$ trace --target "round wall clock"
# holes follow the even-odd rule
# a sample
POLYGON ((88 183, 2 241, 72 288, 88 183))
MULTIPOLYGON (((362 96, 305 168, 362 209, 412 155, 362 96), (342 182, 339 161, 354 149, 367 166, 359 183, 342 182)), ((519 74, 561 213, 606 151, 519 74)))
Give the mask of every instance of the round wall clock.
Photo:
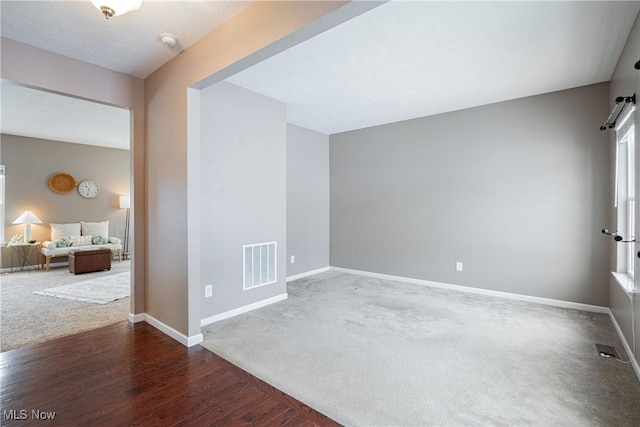
POLYGON ((75 189, 76 183, 74 178, 69 174, 59 172, 61 173, 55 173, 50 176, 48 184, 50 189, 55 192, 60 194, 64 194, 69 193, 75 189))
POLYGON ((81 196, 87 198, 95 198, 100 193, 100 188, 99 184, 92 180, 83 180, 78 186, 78 191, 81 196))

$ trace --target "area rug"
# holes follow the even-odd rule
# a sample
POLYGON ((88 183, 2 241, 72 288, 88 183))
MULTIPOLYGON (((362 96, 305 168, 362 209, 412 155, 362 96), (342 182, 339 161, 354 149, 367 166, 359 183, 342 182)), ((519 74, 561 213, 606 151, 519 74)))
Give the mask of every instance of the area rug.
POLYGON ((100 304, 106 304, 112 301, 128 297, 130 294, 130 272, 125 272, 94 278, 80 282, 33 292, 35 294, 79 301, 90 302, 100 304))

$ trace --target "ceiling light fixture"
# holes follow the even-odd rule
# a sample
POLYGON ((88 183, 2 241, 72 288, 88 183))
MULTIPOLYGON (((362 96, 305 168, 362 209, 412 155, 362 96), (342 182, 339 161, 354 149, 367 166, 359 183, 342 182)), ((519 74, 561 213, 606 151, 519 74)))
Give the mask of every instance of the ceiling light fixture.
POLYGON ((119 16, 131 11, 137 10, 141 6, 142 0, 91 0, 91 2, 96 8, 102 12, 106 19, 108 19, 114 16, 119 16))

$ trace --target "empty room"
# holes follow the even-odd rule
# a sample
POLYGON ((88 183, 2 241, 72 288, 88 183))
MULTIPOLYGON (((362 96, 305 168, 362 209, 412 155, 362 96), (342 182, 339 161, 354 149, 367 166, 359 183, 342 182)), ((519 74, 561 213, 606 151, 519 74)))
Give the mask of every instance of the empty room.
POLYGON ((104 328, 1 353, 3 422, 19 424, 20 410, 50 411, 60 422, 104 424, 432 426, 455 425, 640 425, 639 315, 636 232, 635 190, 639 177, 636 144, 640 135, 640 4, 636 1, 549 1, 541 2, 371 1, 137 2, 127 11, 89 0, 82 2, 2 2, 2 82, 99 102, 131 110, 132 251, 129 319, 104 328), (57 30, 47 36, 35 28, 50 28, 50 18, 89 35, 81 39, 57 30))
POLYGON ((194 103, 200 115, 199 140, 194 142, 200 162, 189 174, 190 181, 203 183, 194 196, 202 257, 204 346, 345 425, 467 425, 488 424, 581 425, 593 420, 605 425, 635 424, 639 419, 638 382, 626 350, 633 353, 633 336, 620 342, 608 307, 630 315, 634 295, 616 282, 633 274, 616 259, 634 258, 631 229, 617 214, 629 205, 626 152, 613 143, 624 136, 639 78, 635 46, 626 46, 628 60, 621 55, 638 10, 637 4, 494 3, 490 4, 390 2, 200 91, 194 103), (598 344, 616 348, 619 358, 601 356, 598 344), (270 260, 271 248, 253 244, 277 241, 278 257, 270 260), (613 70, 632 79, 629 86, 619 85, 613 70), (625 29, 617 37, 603 16, 625 29), (619 48, 608 44, 619 37, 619 48))

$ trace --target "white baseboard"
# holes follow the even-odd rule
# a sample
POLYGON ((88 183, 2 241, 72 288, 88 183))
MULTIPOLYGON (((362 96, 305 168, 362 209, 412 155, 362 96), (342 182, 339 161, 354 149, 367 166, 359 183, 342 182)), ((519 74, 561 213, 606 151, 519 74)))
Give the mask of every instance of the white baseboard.
MULTIPOLYGON (((338 267, 327 267, 288 277, 287 282, 312 275, 331 270, 345 273, 415 284, 490 296, 535 303, 552 306, 599 313, 608 314, 627 354, 630 358, 632 367, 640 382, 640 367, 610 308, 599 306, 565 301, 483 289, 410 278, 338 267)), ((280 295, 207 318, 201 321, 201 326, 203 326, 260 308, 288 298, 288 294, 284 293, 280 295)), ((152 319, 149 323, 181 342, 182 340, 165 331, 163 327, 168 328, 186 339, 187 337, 158 321, 149 315, 139 314, 134 316, 130 314, 130 320, 142 316, 152 319), (155 322, 161 326, 157 326, 155 322)), ((202 334, 198 334, 199 340, 192 345, 202 342, 202 334)))
POLYGON ((297 274, 295 275, 289 276, 286 278, 286 282, 290 282, 291 281, 300 279, 309 276, 317 274, 331 270, 329 266, 325 267, 306 272, 297 274))
POLYGON ((139 320, 142 315, 143 320, 162 332, 184 345, 190 347, 200 343, 203 341, 203 335, 200 333, 193 336, 187 336, 178 331, 162 322, 150 315, 146 313, 138 314, 134 316, 130 316, 130 322, 132 317, 139 320))
POLYGON ((284 300, 288 298, 288 293, 284 293, 279 295, 254 303, 247 305, 222 313, 206 318, 201 320, 201 326, 205 326, 228 318, 248 312, 271 304, 284 300))
POLYGON ((607 307, 558 300, 490 290, 423 280, 391 275, 337 267, 330 267, 330 270, 340 272, 383 279, 434 287, 464 292, 529 302, 558 307, 574 309, 590 312, 608 314, 627 354, 630 359, 632 367, 639 381, 640 381, 640 367, 630 346, 620 328, 611 310, 607 307))
POLYGON ((130 313, 128 315, 128 319, 130 323, 136 323, 143 322, 145 319, 145 314, 143 313, 134 314, 130 313))
POLYGON ((611 320, 621 342, 631 362, 634 371, 639 381, 640 381, 640 366, 637 361, 634 354, 623 333, 611 309, 608 313, 611 320))
POLYGON ((347 273, 377 278, 421 285, 459 291, 463 292, 490 296, 535 303, 552 306, 605 314, 609 314, 609 308, 607 307, 585 304, 552 299, 491 290, 470 287, 410 278, 350 269, 338 267, 330 267, 330 270, 347 273))

